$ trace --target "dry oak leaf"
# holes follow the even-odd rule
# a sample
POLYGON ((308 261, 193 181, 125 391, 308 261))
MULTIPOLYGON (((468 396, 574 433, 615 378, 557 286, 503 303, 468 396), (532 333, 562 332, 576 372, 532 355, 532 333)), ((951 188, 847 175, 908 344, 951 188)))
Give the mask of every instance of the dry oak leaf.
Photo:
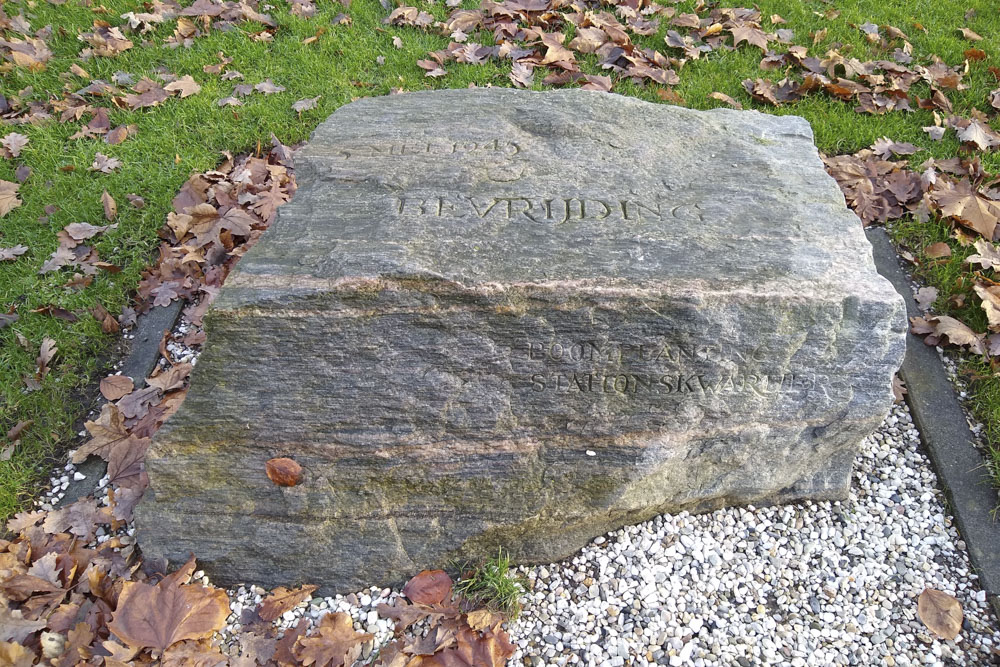
POLYGON ((23 245, 19 245, 7 248, 0 247, 0 261, 13 261, 19 256, 25 254, 29 248, 23 245))
POLYGON ((134 388, 133 380, 129 376, 114 375, 103 378, 100 382, 100 391, 104 398, 110 401, 115 401, 132 392, 134 388))
POLYGON ((297 485, 301 481, 302 473, 302 468, 297 462, 289 458, 279 457, 268 460, 265 464, 265 471, 269 479, 276 485, 289 487, 297 485))
POLYGON ((2 180, 0 180, 0 217, 4 216, 15 208, 21 206, 22 202, 17 196, 17 192, 19 184, 2 180))
POLYGON ((34 663, 37 656, 19 643, 6 642, 0 642, 0 664, 10 667, 31 667, 34 663))
POLYGON ((98 508, 96 502, 93 498, 86 498, 61 509, 49 512, 43 523, 43 530, 48 533, 55 533, 68 532, 81 538, 85 543, 93 539, 97 523, 109 523, 101 519, 102 513, 98 508))
POLYGON ((518 62, 514 62, 509 77, 516 87, 527 88, 531 87, 534 81, 533 67, 529 64, 518 62))
POLYGON ((128 646, 135 648, 149 648, 162 652, 175 643, 186 640, 208 638, 223 627, 230 611, 228 598, 224 590, 193 584, 181 585, 177 578, 167 577, 155 586, 141 582, 124 582, 109 629, 128 646))
POLYGON ((969 255, 965 261, 973 265, 978 264, 985 269, 996 269, 1000 268, 1000 250, 992 243, 984 239, 976 239, 974 246, 978 254, 969 255))
POLYGON ((285 612, 294 608, 301 602, 311 597, 317 586, 313 585, 308 585, 295 589, 290 589, 279 587, 273 590, 261 603, 258 613, 262 620, 266 622, 271 622, 277 619, 285 612))
POLYGON ((319 620, 318 632, 314 635, 303 637, 299 640, 295 655, 305 666, 314 665, 321 667, 340 667, 352 664, 360 656, 363 642, 373 639, 374 635, 354 632, 352 618, 345 612, 328 613, 319 620))
POLYGON ((19 156, 22 150, 29 142, 28 137, 21 134, 12 132, 0 139, 0 144, 5 150, 0 153, 5 157, 10 158, 19 156))
MULTIPOLYGON (((94 161, 89 169, 91 171, 99 171, 103 173, 111 173, 122 166, 122 162, 116 158, 110 157, 98 151, 95 155, 94 161)), ((2 204, 0 204, 0 209, 2 209, 2 204)))
POLYGON ((32 634, 45 628, 48 624, 48 620, 32 620, 24 619, 22 611, 9 609, 6 604, 0 606, 0 641, 13 641, 21 644, 32 634))
POLYGON ((192 364, 184 362, 171 367, 158 375, 146 379, 147 384, 158 388, 164 392, 172 391, 183 387, 185 382, 190 375, 193 368, 192 364))
POLYGON ((925 311, 929 310, 938 296, 938 290, 934 287, 922 287, 916 292, 915 299, 920 309, 925 311))
POLYGON ((448 574, 442 570, 424 570, 409 580, 405 585, 402 591, 403 595, 415 604, 431 605, 440 604, 451 597, 452 581, 448 574))
POLYGON ((960 603, 956 598, 946 593, 930 588, 926 588, 918 597, 918 616, 927 628, 943 639, 952 640, 957 636, 961 629, 963 618, 963 611, 960 603))
POLYGON ((253 89, 266 95, 284 92, 286 89, 282 86, 273 83, 270 78, 255 85, 253 89))

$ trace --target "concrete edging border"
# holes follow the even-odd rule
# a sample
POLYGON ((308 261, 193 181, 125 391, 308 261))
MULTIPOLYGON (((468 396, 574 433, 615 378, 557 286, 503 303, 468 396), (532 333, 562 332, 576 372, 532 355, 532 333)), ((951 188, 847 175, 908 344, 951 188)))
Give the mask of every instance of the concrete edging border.
MULTIPOLYGON (((145 386, 145 379, 152 371, 160 355, 160 343, 165 331, 171 330, 186 303, 182 300, 174 300, 169 305, 153 307, 147 312, 140 315, 132 332, 133 338, 129 340, 129 352, 122 360, 121 374, 132 378, 136 389, 145 386)), ((77 466, 77 471, 86 476, 83 480, 71 480, 63 498, 57 506, 66 506, 95 492, 95 487, 98 481, 106 473, 107 463, 97 456, 92 456, 77 466)))
MULTIPOLYGON (((965 543, 981 586, 985 590, 996 617, 1000 620, 1000 521, 994 520, 991 513, 998 503, 997 494, 986 472, 982 456, 973 444, 974 438, 954 388, 935 349, 908 331, 906 353, 900 373, 907 389, 907 402, 945 494, 959 531, 965 543)), ((900 264, 897 253, 884 229, 870 228, 865 231, 872 245, 876 266, 880 274, 887 278, 905 299, 908 317, 921 315, 912 294, 910 279, 900 264)))

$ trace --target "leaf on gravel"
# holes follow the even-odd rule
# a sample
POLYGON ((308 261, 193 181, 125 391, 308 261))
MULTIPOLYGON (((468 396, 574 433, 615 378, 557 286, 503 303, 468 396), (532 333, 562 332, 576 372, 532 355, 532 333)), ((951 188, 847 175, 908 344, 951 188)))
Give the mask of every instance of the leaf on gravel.
POLYGON ((280 665, 294 665, 299 662, 298 658, 293 654, 300 638, 304 637, 307 630, 310 624, 309 619, 303 617, 294 628, 287 629, 276 644, 273 656, 273 660, 280 665))
POLYGON ((119 597, 117 608, 108 627, 120 639, 131 648, 149 648, 162 652, 179 641, 209 638, 217 631, 223 628, 230 611, 228 598, 224 590, 197 585, 182 585, 175 579, 168 577, 155 586, 141 582, 125 582, 119 597))
POLYGON ((15 208, 21 206, 22 202, 17 196, 17 192, 19 184, 3 180, 0 180, 0 217, 4 216, 15 208))
POLYGON ((269 459, 265 464, 265 471, 269 479, 276 485, 289 487, 297 485, 301 481, 302 473, 301 465, 292 459, 283 457, 269 459))
POLYGON ((134 388, 133 380, 129 376, 114 375, 103 378, 100 382, 100 391, 104 398, 110 401, 115 401, 132 392, 134 388))
POLYGON ((917 292, 915 296, 916 301, 921 310, 928 311, 938 297, 938 290, 934 287, 930 286, 928 287, 921 287, 917 292))
POLYGON ((171 93, 178 92, 181 99, 196 94, 201 91, 201 87, 190 75, 186 75, 178 79, 169 83, 164 86, 164 90, 171 93))
POLYGON ((451 597, 452 581, 448 574, 442 570, 424 570, 409 580, 401 591, 408 599, 416 604, 431 605, 440 604, 451 597))
POLYGON ((943 639, 952 640, 957 636, 961 629, 963 618, 963 612, 960 602, 954 597, 946 593, 930 588, 925 588, 918 598, 918 616, 927 628, 943 639))
POLYGON ((29 249, 27 246, 22 245, 18 245, 8 248, 0 247, 0 261, 13 261, 18 257, 26 253, 29 249))
POLYGON ((307 585, 296 589, 290 589, 279 587, 273 590, 261 603, 258 613, 265 622, 271 622, 277 619, 285 612, 295 608, 298 604, 311 597, 317 586, 313 585, 307 585))
POLYGON ((28 144, 29 140, 26 136, 21 134, 12 132, 0 139, 0 146, 4 147, 0 155, 6 158, 15 158, 19 156, 24 147, 28 144))
POLYGON ((304 666, 315 665, 319 667, 340 667, 352 664, 360 656, 363 644, 375 635, 354 632, 353 621, 348 614, 340 612, 325 614, 320 620, 316 634, 300 638, 295 654, 304 666))

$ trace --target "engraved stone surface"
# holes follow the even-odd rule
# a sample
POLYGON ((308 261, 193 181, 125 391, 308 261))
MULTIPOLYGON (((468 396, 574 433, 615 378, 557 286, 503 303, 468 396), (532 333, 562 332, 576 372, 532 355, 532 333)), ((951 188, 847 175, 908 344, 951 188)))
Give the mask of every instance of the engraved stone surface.
POLYGON ((507 549, 517 562, 549 562, 569 555, 599 533, 667 511, 846 497, 854 450, 889 409, 891 377, 903 358, 905 319, 903 301, 875 269, 861 225, 822 166, 806 120, 730 110, 703 112, 581 90, 538 92, 493 89, 433 91, 359 100, 336 111, 295 156, 299 190, 264 237, 238 264, 206 318, 209 337, 184 404, 159 433, 146 460, 152 486, 136 513, 144 553, 180 561, 193 551, 217 583, 320 584, 324 593, 399 582, 419 569, 507 549), (302 484, 278 487, 265 476, 265 460, 291 456, 305 468, 302 484))

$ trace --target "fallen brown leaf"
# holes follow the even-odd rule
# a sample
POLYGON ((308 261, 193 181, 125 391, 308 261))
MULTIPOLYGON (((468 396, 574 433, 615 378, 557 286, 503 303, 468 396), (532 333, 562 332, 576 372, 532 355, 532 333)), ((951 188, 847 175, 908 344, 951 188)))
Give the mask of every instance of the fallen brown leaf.
POLYGON ((141 582, 125 582, 119 597, 117 608, 108 627, 124 643, 133 648, 149 648, 162 652, 172 645, 183 640, 208 638, 223 627, 230 612, 228 598, 225 591, 194 584, 182 585, 176 579, 166 578, 155 586, 141 582))
POLYGON ((925 626, 941 638, 948 640, 953 640, 961 630, 963 618, 963 611, 960 603, 956 598, 946 593, 930 588, 925 588, 918 598, 918 616, 925 626))
POLYGON ((127 376, 113 375, 102 379, 100 383, 100 391, 104 398, 110 401, 115 401, 132 392, 134 388, 134 384, 131 378, 127 376))
POLYGON ((409 580, 405 585, 402 592, 409 600, 416 604, 431 605, 440 604, 451 597, 452 581, 448 574, 441 570, 424 570, 409 580))
POLYGON ((317 586, 313 585, 309 585, 294 589, 289 589, 282 587, 275 588, 261 603, 258 612, 259 616, 266 622, 271 622, 277 619, 285 612, 295 608, 301 602, 311 597, 317 586))

